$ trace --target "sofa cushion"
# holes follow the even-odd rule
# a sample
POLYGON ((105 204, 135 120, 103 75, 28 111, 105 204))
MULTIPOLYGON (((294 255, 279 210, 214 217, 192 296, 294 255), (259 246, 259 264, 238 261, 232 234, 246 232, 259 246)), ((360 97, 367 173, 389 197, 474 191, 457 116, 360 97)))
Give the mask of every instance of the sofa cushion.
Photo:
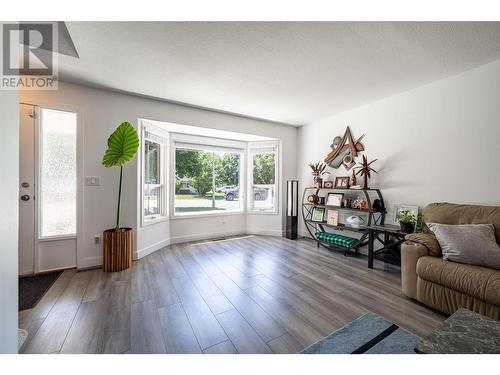
POLYGON ((466 264, 477 265, 498 269, 500 269, 500 248, 495 239, 494 228, 492 224, 475 224, 453 225, 446 224, 428 223, 429 228, 434 232, 441 248, 444 259, 466 264))
POLYGON ((471 205, 447 203, 432 203, 423 208, 423 213, 424 221, 427 223, 456 224, 493 224, 495 228, 496 243, 500 243, 500 207, 496 206, 487 206, 471 205))
POLYGON ((446 261, 441 258, 430 256, 424 256, 419 259, 417 263, 417 273, 418 277, 424 280, 441 285, 446 287, 472 296, 483 301, 500 306, 500 271, 494 269, 446 261))

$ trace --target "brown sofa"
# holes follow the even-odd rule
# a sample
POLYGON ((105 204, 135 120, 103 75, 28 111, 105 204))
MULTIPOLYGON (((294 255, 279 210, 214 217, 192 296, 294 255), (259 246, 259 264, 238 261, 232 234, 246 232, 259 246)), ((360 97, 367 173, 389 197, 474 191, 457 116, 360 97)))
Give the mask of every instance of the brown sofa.
MULTIPOLYGON (((440 246, 431 232, 406 235, 406 241, 401 248, 401 268, 402 290, 407 296, 451 316, 461 306, 500 321, 500 270, 448 261, 442 259, 440 246)), ((445 224, 469 224, 490 223, 494 224, 497 245, 500 241, 500 207, 465 205, 446 203, 432 203, 425 207, 423 211, 424 221, 445 224)))

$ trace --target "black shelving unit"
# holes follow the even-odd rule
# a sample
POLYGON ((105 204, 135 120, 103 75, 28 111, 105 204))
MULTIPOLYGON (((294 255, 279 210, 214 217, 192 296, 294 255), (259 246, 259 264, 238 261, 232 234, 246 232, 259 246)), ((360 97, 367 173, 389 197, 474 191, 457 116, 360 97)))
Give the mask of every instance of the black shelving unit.
POLYGON ((324 188, 306 187, 304 191, 302 199, 302 215, 306 228, 313 239, 317 242, 318 246, 322 246, 331 250, 336 250, 343 251, 345 255, 349 253, 357 255, 360 247, 367 245, 369 240, 367 227, 371 225, 383 225, 385 219, 386 211, 378 212, 373 209, 373 202, 378 198, 384 208, 385 206, 382 195, 379 189, 354 189, 324 188), (312 212, 314 207, 318 207, 325 208, 325 214, 329 209, 366 216, 365 223, 357 228, 348 224, 340 222, 336 225, 329 225, 325 220, 321 222, 312 221, 312 212), (307 202, 307 197, 313 194, 324 197, 326 202, 327 195, 332 192, 340 192, 347 196, 354 197, 363 195, 368 205, 368 209, 364 210, 346 207, 335 207, 324 204, 316 204, 307 202), (352 237, 343 233, 341 234, 344 236, 357 239, 350 247, 343 247, 321 240, 316 237, 316 232, 326 232, 339 234, 345 231, 358 234, 360 238, 352 237))

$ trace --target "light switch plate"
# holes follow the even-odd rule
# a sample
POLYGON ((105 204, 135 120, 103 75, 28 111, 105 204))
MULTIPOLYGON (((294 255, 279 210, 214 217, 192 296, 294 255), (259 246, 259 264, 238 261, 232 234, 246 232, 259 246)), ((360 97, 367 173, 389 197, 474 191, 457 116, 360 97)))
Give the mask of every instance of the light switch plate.
POLYGON ((85 179, 85 185, 88 186, 99 186, 101 185, 100 178, 101 177, 95 176, 86 176, 85 179))

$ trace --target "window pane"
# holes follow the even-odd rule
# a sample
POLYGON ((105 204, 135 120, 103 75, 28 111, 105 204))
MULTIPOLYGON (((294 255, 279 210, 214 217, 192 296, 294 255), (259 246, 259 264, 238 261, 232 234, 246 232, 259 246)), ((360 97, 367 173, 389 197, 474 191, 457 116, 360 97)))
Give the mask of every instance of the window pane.
POLYGON ((275 153, 262 153, 260 154, 254 154, 253 159, 253 185, 273 185, 275 182, 275 153))
POLYGON ((145 140, 144 155, 144 201, 143 205, 144 209, 144 216, 161 215, 163 206, 162 199, 162 188, 160 171, 161 167, 161 144, 149 140, 145 140))
POLYGON ((69 235, 76 234, 76 138, 77 120, 76 113, 67 112, 45 109, 41 109, 40 152, 40 233, 41 237, 61 235, 69 235))
POLYGON ((253 189, 254 209, 270 209, 274 208, 274 204, 275 188, 273 184, 272 186, 266 185, 254 185, 253 189))
POLYGON ((220 210, 237 210, 241 208, 240 189, 240 169, 241 155, 237 153, 214 153, 215 161, 215 182, 216 186, 215 203, 215 207, 220 210))
POLYGON ((260 153, 253 155, 253 187, 252 196, 255 209, 274 209, 275 193, 275 153, 260 153))
POLYGON ((232 152, 219 152, 181 148, 176 148, 176 176, 175 199, 175 213, 189 213, 218 211, 237 210, 241 209, 240 190, 240 172, 241 154, 232 152))
POLYGON ((150 184, 159 184, 160 182, 159 167, 160 161, 160 144, 147 140, 145 142, 145 183, 150 184))

